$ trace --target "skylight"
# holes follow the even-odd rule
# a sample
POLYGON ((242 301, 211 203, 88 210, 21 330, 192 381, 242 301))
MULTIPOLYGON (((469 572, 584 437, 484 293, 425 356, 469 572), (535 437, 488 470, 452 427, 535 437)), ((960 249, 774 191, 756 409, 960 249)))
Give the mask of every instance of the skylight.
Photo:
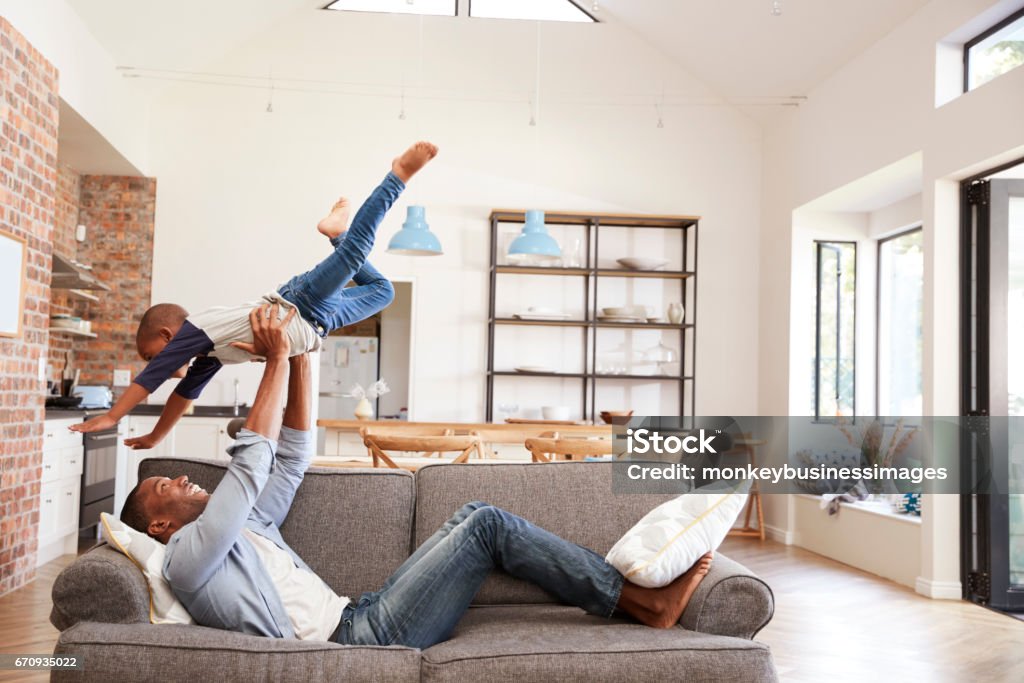
POLYGON ((581 8, 577 3, 570 0, 469 0, 469 13, 471 17, 482 18, 515 19, 576 22, 592 22, 597 21, 581 8))
POLYGON ((457 0, 336 0, 324 8, 330 10, 427 15, 440 16, 456 16, 456 10, 457 0))

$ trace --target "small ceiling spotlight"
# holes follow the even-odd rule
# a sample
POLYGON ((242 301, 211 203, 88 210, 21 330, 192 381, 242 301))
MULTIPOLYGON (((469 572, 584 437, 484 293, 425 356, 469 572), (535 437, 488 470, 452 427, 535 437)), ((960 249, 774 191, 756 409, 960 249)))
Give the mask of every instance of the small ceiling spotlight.
POLYGON ((772 3, 770 12, 771 16, 782 16, 782 11, 781 0, 773 0, 772 3))

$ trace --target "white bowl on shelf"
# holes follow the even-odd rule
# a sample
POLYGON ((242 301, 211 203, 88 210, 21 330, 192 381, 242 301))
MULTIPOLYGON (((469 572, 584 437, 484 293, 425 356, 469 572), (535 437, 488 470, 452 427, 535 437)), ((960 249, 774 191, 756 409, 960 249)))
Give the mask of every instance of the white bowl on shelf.
POLYGON ((635 270, 657 270, 662 268, 669 263, 667 260, 644 257, 626 257, 617 259, 617 263, 628 269, 635 270))
POLYGON ((543 419, 555 421, 569 421, 570 411, 569 406, 543 406, 541 409, 543 419))

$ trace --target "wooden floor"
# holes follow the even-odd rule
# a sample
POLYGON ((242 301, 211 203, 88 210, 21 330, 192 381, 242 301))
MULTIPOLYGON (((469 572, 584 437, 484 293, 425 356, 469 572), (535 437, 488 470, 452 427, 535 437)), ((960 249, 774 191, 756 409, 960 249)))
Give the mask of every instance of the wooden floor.
POLYGON ((727 539, 720 551, 750 568, 772 587, 777 605, 773 619, 756 638, 770 645, 781 680, 813 683, 847 681, 961 682, 982 681, 987 683, 1024 681, 1024 622, 967 602, 927 599, 910 589, 796 547, 748 539, 727 539))
MULTIPOLYGON (((965 602, 932 600, 919 596, 909 589, 798 548, 754 539, 729 538, 720 551, 752 569, 772 587, 777 605, 773 620, 756 638, 771 646, 781 680, 808 683, 852 681, 957 682, 965 681, 1024 682, 1024 622, 965 602)), ((38 654, 51 653, 58 634, 49 623, 50 591, 57 574, 74 559, 67 555, 41 568, 33 584, 0 598, 0 651, 38 654)), ((48 681, 47 673, 19 674, 0 672, 0 681, 48 681)))

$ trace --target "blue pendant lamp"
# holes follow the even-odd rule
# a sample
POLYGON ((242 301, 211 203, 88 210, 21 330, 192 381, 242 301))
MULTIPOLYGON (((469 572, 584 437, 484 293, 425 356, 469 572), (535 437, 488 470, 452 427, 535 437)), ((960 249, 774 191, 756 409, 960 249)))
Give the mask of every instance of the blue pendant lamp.
POLYGON ((439 255, 443 253, 439 240, 430 230, 428 225, 425 221, 425 210, 423 206, 414 206, 407 207, 407 218, 400 231, 393 236, 388 245, 387 252, 404 255, 427 256, 439 255))
POLYGON ((521 264, 549 264, 561 258, 561 251, 557 242, 548 234, 544 221, 544 211, 530 210, 526 212, 526 221, 521 234, 512 241, 508 253, 508 258, 512 263, 521 264))

